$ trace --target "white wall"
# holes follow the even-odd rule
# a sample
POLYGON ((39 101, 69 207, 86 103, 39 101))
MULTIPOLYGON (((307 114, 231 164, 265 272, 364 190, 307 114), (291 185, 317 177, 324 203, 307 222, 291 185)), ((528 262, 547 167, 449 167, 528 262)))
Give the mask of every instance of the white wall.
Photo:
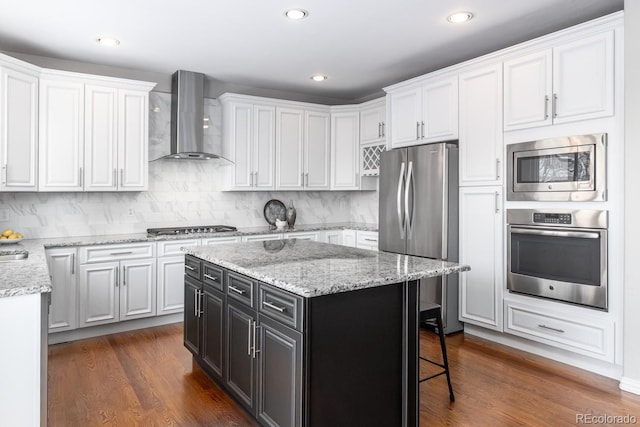
POLYGON ((640 272, 637 265, 640 258, 640 225, 638 212, 640 212, 640 198, 637 160, 640 156, 640 77, 640 18, 640 3, 636 0, 625 0, 625 148, 625 249, 624 326, 623 377, 619 387, 625 390, 640 394, 640 339, 638 333, 640 322, 640 272))

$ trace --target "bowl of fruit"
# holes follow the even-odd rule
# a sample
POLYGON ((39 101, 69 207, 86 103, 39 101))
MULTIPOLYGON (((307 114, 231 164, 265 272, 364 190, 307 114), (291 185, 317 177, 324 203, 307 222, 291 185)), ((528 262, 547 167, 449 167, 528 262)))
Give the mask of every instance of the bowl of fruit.
POLYGON ((21 233, 17 232, 12 229, 5 229, 0 235, 0 244, 14 244, 19 242, 23 239, 23 235, 21 233))

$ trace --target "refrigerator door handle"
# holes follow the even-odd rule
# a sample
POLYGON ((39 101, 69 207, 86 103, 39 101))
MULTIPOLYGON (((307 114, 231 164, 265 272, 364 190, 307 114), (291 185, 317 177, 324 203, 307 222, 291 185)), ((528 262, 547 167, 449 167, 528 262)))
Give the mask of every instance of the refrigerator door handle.
POLYGON ((405 224, 404 216, 402 210, 402 190, 404 177, 405 167, 405 162, 402 162, 401 165, 400 172, 398 180, 397 193, 397 217, 400 233, 401 239, 404 240, 405 236, 405 228, 404 224, 405 224))
MULTIPOLYGON (((410 212, 409 207, 409 191, 413 184, 413 161, 409 161, 408 164, 407 177, 405 185, 405 189, 404 194, 405 198, 404 202, 405 208, 405 221, 407 232, 407 238, 410 239, 412 238, 412 232, 413 212, 410 212)), ((415 208, 415 200, 411 199, 415 208)), ((415 197, 415 191, 413 191, 413 197, 415 197)))
POLYGON ((442 221, 442 259, 448 259, 448 225, 449 187, 449 178, 448 174, 449 160, 449 149, 445 147, 444 151, 443 166, 443 198, 442 221))

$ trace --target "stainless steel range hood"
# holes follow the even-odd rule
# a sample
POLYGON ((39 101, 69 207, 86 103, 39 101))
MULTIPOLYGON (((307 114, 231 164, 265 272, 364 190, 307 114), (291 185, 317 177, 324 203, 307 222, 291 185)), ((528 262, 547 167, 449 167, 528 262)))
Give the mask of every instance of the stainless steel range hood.
POLYGON ((171 153, 164 158, 189 159, 204 160, 222 158, 221 154, 211 141, 207 141, 204 137, 203 127, 205 123, 204 110, 204 74, 189 71, 179 70, 172 76, 171 115, 171 153))

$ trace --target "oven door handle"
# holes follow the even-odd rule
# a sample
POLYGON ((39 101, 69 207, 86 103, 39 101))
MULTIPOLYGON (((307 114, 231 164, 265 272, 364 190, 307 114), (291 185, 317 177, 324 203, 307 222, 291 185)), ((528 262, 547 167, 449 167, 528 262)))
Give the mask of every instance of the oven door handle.
POLYGON ((531 228, 511 227, 511 234, 520 234, 535 235, 548 236, 559 237, 578 238, 597 239, 601 237, 601 234, 597 232, 577 231, 554 230, 531 228))

